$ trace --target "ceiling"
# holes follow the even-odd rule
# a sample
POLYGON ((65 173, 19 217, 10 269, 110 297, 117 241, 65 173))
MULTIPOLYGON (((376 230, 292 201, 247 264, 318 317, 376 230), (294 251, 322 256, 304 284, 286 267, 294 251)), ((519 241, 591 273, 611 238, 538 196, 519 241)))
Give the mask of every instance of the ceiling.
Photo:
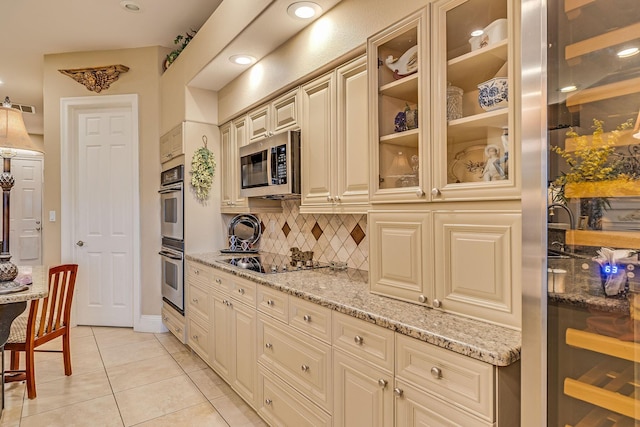
POLYGON ((21 0, 17 1, 1 0, 0 5, 0 27, 5 36, 0 39, 0 50, 2 57, 0 64, 0 95, 2 100, 6 95, 15 103, 35 106, 36 114, 23 114, 28 131, 40 135, 43 131, 43 55, 48 54, 82 51, 144 47, 157 45, 173 48, 175 36, 191 29, 199 29, 223 0, 134 0, 142 9, 138 12, 127 12, 120 4, 120 0, 21 0))

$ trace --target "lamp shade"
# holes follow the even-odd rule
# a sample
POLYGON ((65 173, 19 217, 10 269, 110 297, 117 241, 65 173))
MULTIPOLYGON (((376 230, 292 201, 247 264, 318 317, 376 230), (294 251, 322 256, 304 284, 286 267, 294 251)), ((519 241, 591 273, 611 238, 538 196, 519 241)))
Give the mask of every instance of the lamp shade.
POLYGON ((38 142, 34 142, 29 136, 22 117, 22 112, 10 107, 0 106, 0 149, 5 150, 26 150, 35 152, 44 153, 44 147, 38 142))

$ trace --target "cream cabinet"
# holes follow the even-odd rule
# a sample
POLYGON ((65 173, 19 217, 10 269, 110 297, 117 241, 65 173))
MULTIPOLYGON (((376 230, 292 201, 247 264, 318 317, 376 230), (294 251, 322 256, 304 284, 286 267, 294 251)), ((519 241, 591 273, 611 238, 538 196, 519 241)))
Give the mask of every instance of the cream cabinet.
POLYGON ((429 102, 430 60, 428 39, 429 29, 429 7, 425 7, 394 25, 370 37, 367 42, 369 82, 370 190, 372 203, 385 202, 416 202, 428 200, 424 190, 429 186, 430 160, 430 109, 429 102))
POLYGON ((220 128, 221 136, 221 148, 222 158, 220 163, 221 191, 221 213, 240 213, 245 212, 248 206, 247 199, 240 197, 240 176, 239 153, 239 148, 247 143, 247 122, 246 115, 227 123, 220 128))
POLYGON ((210 336, 209 332, 210 320, 210 283, 213 275, 210 269, 202 268, 193 263, 188 263, 187 268, 187 280, 189 283, 185 290, 185 298, 187 329, 187 344, 204 360, 208 360, 210 349, 209 341, 210 336))
POLYGON ((260 106, 247 114, 248 134, 248 143, 254 142, 264 138, 299 126, 299 87, 279 97, 267 104, 260 106))
POLYGON ((432 5, 432 58, 433 74, 432 103, 434 140, 432 200, 474 200, 519 197, 518 167, 519 163, 518 129, 515 125, 515 114, 518 104, 518 88, 520 72, 514 60, 517 30, 518 3, 504 0, 440 0, 432 5), (470 36, 473 30, 482 30, 482 35, 470 36))
POLYGON ((369 147, 367 127, 367 68, 366 59, 363 55, 302 86, 302 142, 303 171, 301 213, 365 213, 369 205, 369 180, 368 163, 362 159, 368 159, 369 147))
POLYGON ((184 154, 184 121, 182 123, 160 137, 160 160, 162 164, 184 154))
POLYGON ((424 210, 386 210, 384 211, 371 211, 369 215, 370 267, 370 290, 374 293, 415 303, 431 305, 434 293, 433 262, 433 228, 432 213, 424 210))

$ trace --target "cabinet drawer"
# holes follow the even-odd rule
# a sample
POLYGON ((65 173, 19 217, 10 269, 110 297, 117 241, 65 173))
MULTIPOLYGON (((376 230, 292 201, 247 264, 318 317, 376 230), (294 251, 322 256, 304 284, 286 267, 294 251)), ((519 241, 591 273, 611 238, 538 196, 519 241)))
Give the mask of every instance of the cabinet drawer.
POLYGON ((189 261, 191 262, 187 262, 187 283, 197 283, 206 286, 211 286, 213 279, 214 274, 213 269, 205 265, 193 262, 189 261))
POLYGON ((308 398, 325 410, 330 411, 332 406, 331 393, 332 378, 331 373, 331 346, 299 333, 289 326, 280 324, 266 316, 260 315, 258 322, 258 361, 272 370, 308 398))
POLYGON ((327 308, 299 298, 289 297, 289 324, 317 338, 330 344, 331 342, 331 310, 327 308))
POLYGON ((162 319, 163 323, 171 333, 175 335, 181 343, 185 344, 186 340, 185 321, 183 316, 178 313, 173 309, 166 304, 163 303, 162 314, 162 319))
POLYGON ((322 426, 331 426, 331 417, 282 381, 275 375, 259 365, 258 388, 259 399, 258 410, 259 414, 272 426, 307 426, 311 427, 322 426))
POLYGON ((288 311, 289 307, 288 302, 288 295, 284 293, 265 286, 258 286, 257 293, 257 309, 261 312, 269 315, 285 323, 288 321, 288 311))
POLYGON ((212 286, 214 289, 227 294, 228 295, 231 293, 233 285, 232 286, 233 277, 224 273, 217 271, 212 271, 212 286))
POLYGON ((193 319, 188 319, 188 339, 187 343, 203 360, 207 361, 209 354, 209 347, 208 343, 209 339, 209 334, 208 327, 204 326, 193 319))
POLYGON ((394 346, 394 332, 390 330, 344 314, 336 311, 333 315, 333 345, 349 353, 367 360, 392 373, 393 368, 394 346))
POLYGON ((452 352, 398 333, 397 335, 396 376, 423 388, 456 406, 465 408, 479 417, 490 422, 495 421, 494 404, 494 393, 495 371, 493 366, 452 352))
POLYGON ((249 305, 250 306, 256 308, 256 284, 252 282, 238 278, 233 278, 233 280, 230 280, 230 294, 231 298, 249 305))
POLYGON ((196 315, 202 318, 203 321, 209 321, 209 313, 208 290, 194 283, 190 282, 188 285, 188 295, 186 303, 187 305, 187 312, 189 316, 196 315))

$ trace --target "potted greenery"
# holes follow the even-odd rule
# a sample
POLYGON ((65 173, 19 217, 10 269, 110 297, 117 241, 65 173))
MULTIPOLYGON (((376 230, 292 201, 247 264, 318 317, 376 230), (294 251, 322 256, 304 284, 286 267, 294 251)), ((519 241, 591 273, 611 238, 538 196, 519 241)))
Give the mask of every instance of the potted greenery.
POLYGON ((174 40, 174 44, 178 46, 178 47, 169 53, 166 58, 163 64, 163 69, 166 70, 177 58, 180 54, 193 38, 198 31, 191 29, 191 32, 186 32, 185 35, 179 34, 174 40))

